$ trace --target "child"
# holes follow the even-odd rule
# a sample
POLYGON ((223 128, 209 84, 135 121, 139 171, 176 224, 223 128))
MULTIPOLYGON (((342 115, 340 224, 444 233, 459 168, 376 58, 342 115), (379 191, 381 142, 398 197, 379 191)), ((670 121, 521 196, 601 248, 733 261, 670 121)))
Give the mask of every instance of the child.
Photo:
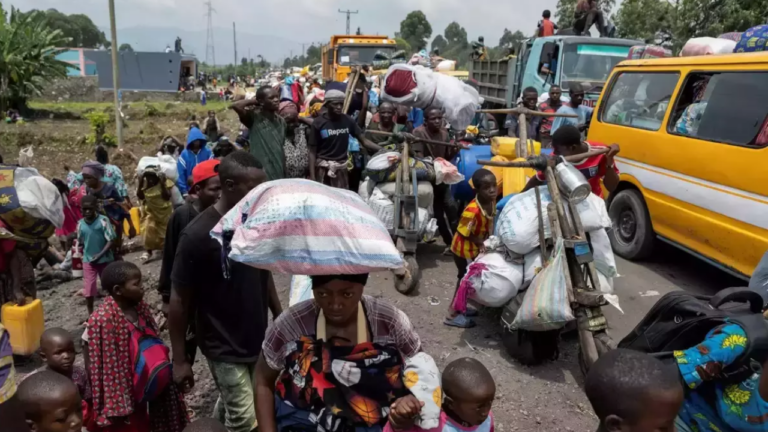
POLYGON ((51 371, 43 371, 31 375, 19 385, 18 395, 25 418, 31 432, 81 432, 83 422, 80 396, 76 385, 64 375, 51 371))
POLYGON ((485 251, 484 242, 493 231, 493 225, 497 193, 496 177, 491 171, 484 169, 479 169, 472 175, 472 183, 476 191, 476 198, 471 201, 464 210, 453 238, 451 247, 458 270, 458 280, 454 297, 451 305, 449 317, 444 320, 445 325, 462 328, 470 328, 476 324, 469 317, 477 313, 473 310, 467 309, 465 296, 457 296, 460 283, 466 273, 469 262, 485 251))
POLYGON ((208 137, 208 142, 215 142, 218 140, 221 129, 220 124, 216 116, 215 111, 212 110, 208 111, 208 115, 203 124, 202 132, 208 137))
POLYGON ((105 175, 106 169, 103 164, 93 161, 89 161, 84 164, 82 168, 83 180, 85 184, 85 192, 81 195, 94 195, 98 200, 98 204, 97 211, 106 216, 113 226, 113 230, 117 236, 114 240, 116 248, 114 252, 119 253, 122 240, 123 228, 123 221, 130 216, 123 206, 124 198, 118 191, 114 185, 103 181, 105 175))
POLYGON ((173 206, 171 200, 171 190, 174 186, 173 182, 167 179, 165 175, 158 169, 150 166, 141 176, 137 192, 137 196, 141 202, 141 212, 143 221, 141 231, 144 237, 144 247, 146 252, 141 256, 141 260, 146 264, 150 262, 153 251, 163 251, 165 235, 168 222, 173 212, 173 206))
POLYGON ((76 355, 74 341, 70 333, 61 328, 51 328, 44 331, 41 337, 40 344, 40 352, 42 360, 45 364, 42 370, 49 370, 65 376, 73 381, 77 386, 81 398, 86 401, 90 399, 90 390, 88 384, 87 376, 84 368, 75 365, 76 355))
MULTIPOLYGON (((476 359, 466 357, 458 359, 448 364, 442 374, 442 389, 444 398, 439 425, 428 431, 437 432, 463 431, 470 432, 492 432, 494 428, 494 421, 491 409, 495 396, 496 387, 493 377, 484 365, 476 359)), ((413 421, 416 415, 420 412, 422 403, 412 396, 408 396, 399 400, 391 406, 389 421, 385 427, 383 432, 410 430, 414 432, 422 430, 413 427, 413 421)))
POLYGON ((92 195, 87 195, 81 199, 81 210, 83 217, 79 222, 77 228, 77 238, 79 243, 83 248, 83 265, 84 295, 86 299, 89 317, 94 311, 94 298, 98 295, 97 277, 100 277, 105 267, 114 260, 112 248, 117 238, 113 225, 107 217, 98 213, 98 199, 92 195))
POLYGON ((182 430, 188 422, 185 403, 173 382, 170 366, 169 350, 158 336, 158 330, 149 306, 143 302, 142 273, 135 264, 124 261, 116 261, 107 266, 103 273, 102 284, 109 295, 90 318, 83 339, 87 341, 87 356, 89 367, 89 376, 92 388, 95 422, 103 431, 138 432, 165 430, 182 430))
POLYGON ((70 188, 60 179, 55 178, 50 181, 58 188, 64 203, 63 213, 64 211, 64 222, 62 228, 57 228, 55 234, 61 245, 63 252, 66 254, 71 248, 72 239, 75 237, 78 223, 82 216, 80 210, 80 205, 78 200, 77 191, 70 191, 70 188))
POLYGON ((194 421, 188 425, 184 428, 183 432, 227 432, 226 427, 222 423, 217 420, 210 418, 201 418, 194 421))
POLYGON ((585 382, 585 392, 600 422, 597 432, 640 432, 671 431, 675 430, 675 421, 684 399, 683 388, 677 367, 669 368, 659 360, 645 353, 623 349, 618 349, 609 352, 600 357, 590 369, 585 382))

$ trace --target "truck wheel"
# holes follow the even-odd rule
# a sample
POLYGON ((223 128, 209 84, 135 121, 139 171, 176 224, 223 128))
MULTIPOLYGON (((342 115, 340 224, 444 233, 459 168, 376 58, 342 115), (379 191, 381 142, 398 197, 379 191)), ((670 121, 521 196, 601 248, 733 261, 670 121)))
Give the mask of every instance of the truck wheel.
POLYGON ((613 227, 610 238, 613 249, 621 257, 632 260, 647 258, 652 251, 655 239, 655 235, 645 202, 640 192, 633 189, 625 189, 617 194, 611 202, 609 212, 613 227))

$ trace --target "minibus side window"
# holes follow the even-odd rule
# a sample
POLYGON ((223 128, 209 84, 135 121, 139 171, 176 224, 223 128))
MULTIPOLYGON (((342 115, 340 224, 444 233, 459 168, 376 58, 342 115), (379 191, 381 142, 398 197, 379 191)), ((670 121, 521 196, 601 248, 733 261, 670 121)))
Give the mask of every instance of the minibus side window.
POLYGON ((764 147, 768 145, 768 82, 768 72, 710 72, 708 73, 693 73, 688 76, 669 122, 669 132, 709 141, 752 147, 764 147))
POLYGON ((601 111, 601 122, 648 130, 659 130, 668 108, 679 79, 679 72, 626 72, 621 74, 616 78, 604 105, 601 111))

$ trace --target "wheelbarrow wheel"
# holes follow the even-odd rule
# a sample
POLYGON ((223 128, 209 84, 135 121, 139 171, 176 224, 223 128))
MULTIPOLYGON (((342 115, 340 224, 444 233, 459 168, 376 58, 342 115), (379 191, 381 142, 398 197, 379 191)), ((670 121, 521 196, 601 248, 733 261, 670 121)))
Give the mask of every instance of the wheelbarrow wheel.
POLYGON ((405 271, 404 276, 396 276, 394 279, 395 289, 402 294, 406 295, 411 293, 418 285, 420 278, 420 270, 415 255, 407 255, 404 257, 405 271))

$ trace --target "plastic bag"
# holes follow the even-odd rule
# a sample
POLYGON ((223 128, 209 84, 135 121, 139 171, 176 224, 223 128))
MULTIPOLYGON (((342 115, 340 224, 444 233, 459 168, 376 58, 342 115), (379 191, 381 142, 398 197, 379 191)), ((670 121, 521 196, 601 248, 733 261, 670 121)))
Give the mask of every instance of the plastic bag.
POLYGON ((299 303, 313 298, 312 285, 312 280, 310 276, 302 275, 293 275, 291 278, 289 301, 289 307, 299 303))
MULTIPOLYGON (((23 212, 20 219, 25 219, 24 224, 31 228, 34 223, 30 224, 28 218, 47 221, 60 229, 64 224, 63 199, 61 194, 53 183, 44 177, 34 168, 16 167, 13 173, 13 185, 18 202, 18 206, 23 212)), ((32 233, 16 232, 13 228, 14 223, 5 221, 11 225, 11 231, 23 237, 35 237, 32 233)), ((3 206, 5 210, 9 210, 7 214, 13 214, 13 198, 10 198, 10 202, 3 206)))
POLYGON ((27 147, 23 148, 19 151, 19 157, 18 162, 20 167, 29 167, 32 165, 34 154, 32 145, 27 147))
POLYGON ((462 182, 465 178, 463 174, 459 173, 456 166, 442 158, 437 157, 434 161, 435 175, 437 185, 444 184, 453 185, 462 182))
POLYGON ((386 152, 375 155, 371 158, 365 168, 370 171, 381 171, 389 169, 393 164, 397 163, 400 159, 400 153, 396 152, 386 152))
MULTIPOLYGON (((386 228, 365 202, 354 192, 331 187, 306 179, 283 179, 264 183, 254 189, 226 214, 212 230, 211 235, 221 243, 229 259, 269 271, 304 275, 358 274, 403 267, 403 261, 386 228)), ((225 260, 223 266, 226 272, 227 264, 225 260)))
POLYGON ((681 51, 680 56, 683 57, 732 53, 736 47, 737 43, 732 40, 709 37, 698 37, 696 38, 692 38, 687 41, 681 51))
MULTIPOLYGON (((606 207, 605 200, 592 192, 586 199, 578 203, 575 207, 579 214, 583 228, 587 232, 611 227, 612 223, 606 207)), ((570 219, 570 214, 568 205, 563 200, 566 213, 570 219)))
POLYGON ((544 331, 560 329, 568 322, 575 319, 570 306, 566 284, 565 271, 568 271, 565 259, 565 250, 562 239, 556 243, 554 255, 548 266, 537 275, 526 292, 521 306, 512 324, 512 330, 520 329, 532 331, 544 331))
POLYGON ((415 421, 416 426, 424 430, 434 429, 439 425, 442 405, 441 374, 433 358, 424 352, 420 352, 412 357, 405 359, 405 367, 403 373, 403 381, 406 388, 408 388, 416 399, 425 405, 421 408, 420 412, 415 421))
POLYGON ((368 202, 375 186, 375 182, 374 182, 367 176, 360 184, 358 191, 358 195, 365 201, 368 202))
POLYGON ((378 218, 388 230, 393 229, 394 225, 394 203, 378 188, 374 188, 370 198, 367 202, 370 207, 378 218))
POLYGON ((619 276, 616 265, 615 257, 611 245, 609 236, 605 229, 589 231, 590 240, 592 247, 595 266, 598 271, 607 277, 612 278, 619 276))
POLYGON ((475 290, 471 298, 481 304, 490 307, 500 307, 505 305, 510 299, 516 295, 523 282, 523 273, 521 265, 506 261, 504 253, 490 252, 479 257, 469 266, 479 270, 479 272, 472 272, 468 270, 467 276, 471 287, 475 290))
MULTIPOLYGON (((534 189, 524 193, 518 194, 509 200, 499 216, 496 229, 496 235, 501 237, 508 249, 515 253, 523 255, 527 254, 540 245, 539 234, 538 214, 536 208, 536 198, 534 189)), ((544 218, 544 231, 546 239, 552 236, 548 217, 547 204, 552 200, 545 185, 540 187, 542 217, 544 218)))

